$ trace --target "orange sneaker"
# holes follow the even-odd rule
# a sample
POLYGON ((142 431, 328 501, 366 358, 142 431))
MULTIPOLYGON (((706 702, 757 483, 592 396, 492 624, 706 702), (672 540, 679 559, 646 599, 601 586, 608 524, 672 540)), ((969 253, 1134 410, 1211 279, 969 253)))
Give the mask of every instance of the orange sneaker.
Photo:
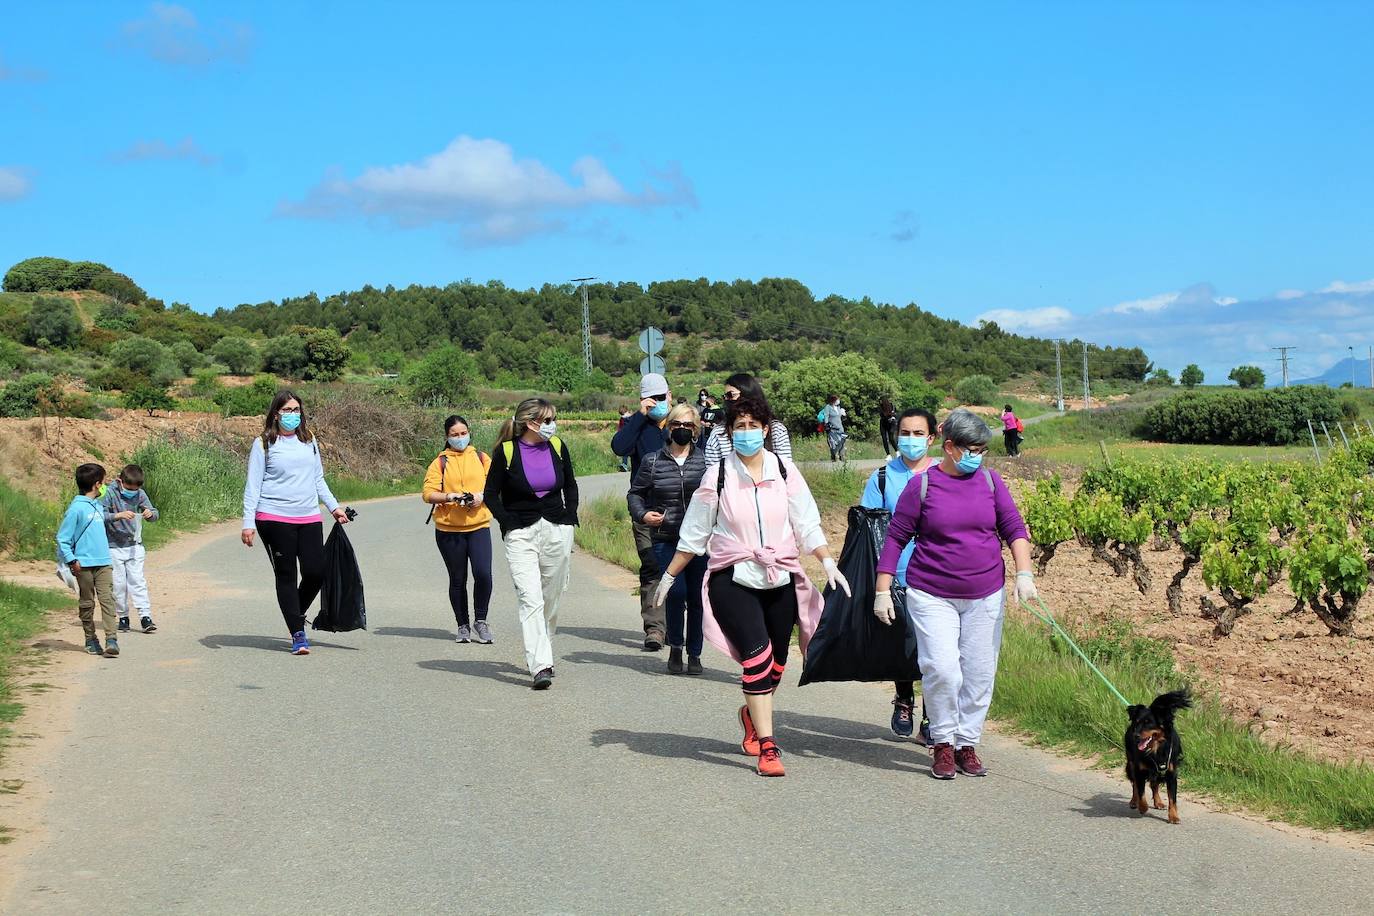
POLYGON ((780 777, 785 775, 785 771, 781 761, 781 752, 772 738, 761 739, 757 768, 758 775, 769 777, 780 777))
POLYGON ((757 757, 760 753, 759 738, 746 704, 739 708, 739 718, 744 734, 741 744, 742 753, 748 756, 757 757))

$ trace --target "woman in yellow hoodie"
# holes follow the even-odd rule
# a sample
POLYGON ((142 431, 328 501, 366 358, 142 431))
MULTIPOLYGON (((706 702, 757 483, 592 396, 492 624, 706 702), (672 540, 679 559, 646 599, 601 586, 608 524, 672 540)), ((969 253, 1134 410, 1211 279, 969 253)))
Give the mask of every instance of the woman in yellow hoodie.
POLYGON ((491 513, 482 501, 490 459, 471 444, 470 426, 462 416, 453 415, 445 420, 446 448, 428 467, 422 490, 422 499, 431 505, 437 545, 448 571, 450 601, 457 625, 457 642, 489 644, 493 641, 487 619, 492 587, 492 547, 490 531, 491 513), (474 582, 472 599, 475 620, 470 628, 467 586, 469 565, 474 582))

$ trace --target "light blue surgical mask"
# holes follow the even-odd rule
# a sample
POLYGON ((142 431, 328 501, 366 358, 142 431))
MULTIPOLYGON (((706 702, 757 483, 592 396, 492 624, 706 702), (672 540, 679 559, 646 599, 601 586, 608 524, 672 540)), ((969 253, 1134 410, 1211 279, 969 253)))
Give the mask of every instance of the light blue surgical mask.
POLYGON ((648 416, 655 420, 661 420, 667 416, 670 411, 670 405, 666 399, 662 401, 657 401, 653 407, 648 412, 648 416))
POLYGON ((981 467, 984 457, 982 453, 976 454, 964 449, 962 456, 956 463, 956 467, 962 472, 966 474, 970 474, 976 471, 981 467))
POLYGON ((912 461, 919 460, 927 455, 928 445, 928 438, 923 436, 898 436, 898 450, 905 459, 912 461))
POLYGON ((740 455, 748 457, 758 453, 764 444, 765 436, 764 431, 760 429, 748 430, 737 431, 732 434, 732 442, 734 450, 740 455))
POLYGON ((466 436, 448 437, 447 442, 450 448, 460 452, 466 449, 470 443, 470 435, 466 436))
POLYGON ((129 490, 121 488, 120 492, 124 499, 129 500, 135 499, 138 495, 138 490, 129 490))
POLYGON ((279 415, 279 424, 282 430, 288 432, 294 432, 301 425, 301 415, 298 413, 283 413, 279 415))
POLYGON ((554 437, 556 433, 556 422, 551 420, 540 425, 538 429, 538 434, 543 440, 547 441, 554 437))

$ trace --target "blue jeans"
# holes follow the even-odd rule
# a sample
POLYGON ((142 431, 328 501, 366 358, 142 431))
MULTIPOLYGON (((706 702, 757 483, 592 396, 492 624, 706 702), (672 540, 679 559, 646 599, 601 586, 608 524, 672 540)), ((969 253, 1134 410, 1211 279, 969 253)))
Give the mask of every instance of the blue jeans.
MULTIPOLYGON (((703 646, 703 617, 702 588, 706 570, 706 556, 700 556, 693 559, 674 583, 665 601, 667 636, 668 646, 676 648, 686 648, 688 657, 700 657, 703 646), (684 640, 684 612, 685 611, 686 635, 684 640)), ((653 542, 653 551, 660 568, 666 570, 676 551, 677 540, 653 542)))

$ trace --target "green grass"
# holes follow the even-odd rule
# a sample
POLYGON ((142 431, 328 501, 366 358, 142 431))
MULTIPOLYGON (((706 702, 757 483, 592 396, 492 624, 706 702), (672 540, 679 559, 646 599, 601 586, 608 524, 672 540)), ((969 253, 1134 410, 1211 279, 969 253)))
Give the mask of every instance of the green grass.
POLYGON ((0 580, 0 754, 3 754, 3 744, 10 732, 6 724, 15 721, 22 709, 22 705, 15 697, 14 680, 16 659, 22 651, 24 643, 42 628, 45 615, 52 611, 66 608, 74 611, 75 599, 63 592, 25 587, 0 580))
POLYGON ((140 465, 145 473, 145 489, 160 514, 159 521, 143 525, 144 543, 151 550, 172 540, 177 532, 191 530, 207 523, 237 516, 241 513, 246 467, 242 458, 210 440, 190 440, 174 444, 164 440, 150 440, 133 453, 132 462, 140 465))
POLYGON ((0 550, 18 559, 52 559, 55 552, 55 536, 63 515, 63 507, 35 498, 0 479, 0 550))
POLYGON ((331 477, 329 483, 331 491, 341 503, 345 503, 404 495, 418 495, 422 489, 424 472, 420 470, 404 478, 385 480, 371 481, 342 476, 331 477))
MULTIPOLYGON (((825 437, 817 435, 795 436, 791 439, 794 462, 829 462, 830 458, 828 443, 825 437)), ((846 445, 846 458, 851 461, 884 458, 880 441, 851 438, 846 445)))
POLYGON ((603 497, 581 505, 579 509, 579 526, 575 532, 575 542, 579 548, 602 559, 631 570, 638 570, 638 560, 625 497, 603 497))

